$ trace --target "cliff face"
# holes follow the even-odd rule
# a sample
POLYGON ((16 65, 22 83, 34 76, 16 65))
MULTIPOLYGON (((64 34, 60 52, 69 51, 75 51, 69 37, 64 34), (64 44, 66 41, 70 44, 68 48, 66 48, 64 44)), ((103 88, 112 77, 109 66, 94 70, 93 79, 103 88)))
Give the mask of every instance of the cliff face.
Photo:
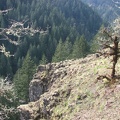
MULTIPOLYGON (((40 65, 37 70, 36 74, 34 75, 33 79, 30 84, 29 93, 30 103, 23 105, 19 106, 18 108, 20 112, 20 119, 23 120, 81 120, 95 120, 99 118, 100 119, 111 120, 116 120, 119 118, 118 113, 120 109, 117 105, 120 105, 120 101, 116 99, 120 98, 120 86, 118 82, 115 86, 115 83, 111 88, 104 85, 108 82, 105 79, 101 81, 95 81, 99 74, 100 75, 108 74, 112 71, 106 67, 110 66, 109 59, 109 58, 98 57, 95 55, 90 55, 83 59, 73 60, 68 60, 61 62, 57 63, 53 63, 45 65, 40 65)), ((119 65, 118 63, 117 70, 117 75, 119 72, 119 65)))

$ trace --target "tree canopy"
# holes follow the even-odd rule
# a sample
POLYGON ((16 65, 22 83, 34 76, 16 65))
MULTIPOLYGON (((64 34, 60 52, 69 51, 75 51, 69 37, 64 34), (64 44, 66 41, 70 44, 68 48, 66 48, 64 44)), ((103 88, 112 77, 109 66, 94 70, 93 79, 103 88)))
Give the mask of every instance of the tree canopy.
MULTIPOLYGON (((11 61, 8 60, 10 64, 11 68, 11 73, 15 74, 15 73, 19 67, 20 64, 20 67, 23 61, 23 60, 29 51, 29 53, 32 59, 38 65, 43 58, 44 55, 47 62, 51 62, 55 53, 60 40, 61 39, 64 47, 65 46, 69 48, 74 46, 72 45, 75 44, 76 39, 81 37, 83 34, 87 41, 91 41, 90 40, 96 33, 100 26, 102 22, 101 18, 89 7, 83 3, 79 0, 53 0, 51 3, 51 0, 33 0, 35 1, 30 0, 22 1, 24 0, 17 1, 19 0, 1 0, 0 9, 4 10, 8 9, 7 14, 0 14, 0 28, 9 28, 12 22, 15 21, 18 23, 22 22, 25 29, 31 28, 42 31, 41 34, 36 34, 32 36, 27 34, 19 39, 19 46, 13 46, 13 44, 9 43, 6 41, 2 40, 0 41, 0 45, 4 44, 6 50, 12 52, 10 53, 15 55, 14 56, 11 61), (67 39, 69 43, 66 43, 67 39), (67 46, 70 45, 70 47, 67 46)), ((66 55, 64 55, 64 59, 61 60, 67 59, 72 57, 66 55)), ((16 40, 16 36, 10 36, 11 39, 16 40)), ((5 76, 6 76, 6 72, 3 74, 0 70, 0 75, 5 76)), ((67 50, 68 53, 61 53, 63 54, 67 54, 72 51, 67 50)), ((1 36, 0 36, 1 39, 3 37, 1 36)), ((0 56, 2 55, 1 53, 0 56)))

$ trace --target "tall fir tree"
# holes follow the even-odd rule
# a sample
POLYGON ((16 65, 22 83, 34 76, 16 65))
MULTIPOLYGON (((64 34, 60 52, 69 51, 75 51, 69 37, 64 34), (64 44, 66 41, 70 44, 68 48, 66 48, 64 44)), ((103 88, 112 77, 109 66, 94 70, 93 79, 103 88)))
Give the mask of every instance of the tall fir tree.
POLYGON ((40 64, 47 64, 48 62, 47 58, 46 57, 44 53, 41 60, 40 59, 40 64))
POLYGON ((88 54, 89 50, 89 47, 86 40, 84 36, 82 35, 79 39, 78 37, 74 43, 73 47, 72 58, 79 58, 84 57, 88 54))
POLYGON ((53 62, 57 62, 69 59, 71 58, 72 49, 72 45, 68 37, 67 38, 64 43, 63 41, 62 43, 62 40, 60 40, 57 46, 55 53, 53 57, 53 62))
POLYGON ((90 50, 91 53, 93 53, 97 52, 100 48, 100 41, 99 37, 103 36, 102 32, 100 32, 104 29, 104 25, 102 25, 99 30, 98 32, 94 37, 91 43, 90 50))
POLYGON ((63 56, 63 60, 66 60, 71 58, 72 49, 72 45, 69 38, 67 37, 66 41, 65 41, 63 46, 63 50, 61 51, 63 56))
POLYGON ((56 62, 61 61, 63 60, 62 56, 63 58, 63 44, 62 39, 60 39, 58 44, 54 55, 52 59, 52 62, 56 62))
POLYGON ((14 78, 14 84, 16 93, 19 99, 20 100, 24 100, 26 102, 30 101, 29 100, 29 84, 32 79, 33 75, 35 72, 35 68, 36 68, 34 63, 29 55, 28 53, 24 60, 21 68, 19 69, 18 70, 15 75, 14 78))

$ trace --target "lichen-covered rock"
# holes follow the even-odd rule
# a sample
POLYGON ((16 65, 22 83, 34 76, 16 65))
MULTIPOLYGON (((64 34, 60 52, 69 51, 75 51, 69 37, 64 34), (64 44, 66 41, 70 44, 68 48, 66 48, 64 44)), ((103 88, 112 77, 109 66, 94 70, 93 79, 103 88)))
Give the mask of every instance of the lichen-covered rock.
POLYGON ((39 102, 38 101, 36 102, 31 102, 30 104, 26 105, 22 105, 18 107, 18 109, 20 112, 20 119, 23 120, 35 120, 38 116, 39 118, 39 102))
POLYGON ((30 83, 29 93, 29 97, 30 101, 36 101, 40 98, 40 94, 41 95, 45 92, 47 88, 47 84, 45 84, 45 81, 47 80, 44 80, 40 82, 40 80, 39 79, 35 79, 31 81, 33 82, 30 83))
POLYGON ((39 100, 40 96, 48 90, 56 79, 62 78, 67 75, 67 69, 64 69, 65 65, 64 66, 63 62, 59 62, 61 63, 51 63, 50 65, 50 63, 46 65, 42 65, 38 66, 37 72, 34 76, 33 79, 30 84, 29 91, 29 98, 31 102, 34 101, 39 100))

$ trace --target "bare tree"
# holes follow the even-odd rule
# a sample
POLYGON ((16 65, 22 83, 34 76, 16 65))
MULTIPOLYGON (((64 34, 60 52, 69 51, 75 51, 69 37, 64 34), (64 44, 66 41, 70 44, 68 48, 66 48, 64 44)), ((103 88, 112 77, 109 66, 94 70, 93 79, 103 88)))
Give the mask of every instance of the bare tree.
MULTIPOLYGON (((4 40, 9 42, 10 43, 15 45, 15 46, 19 45, 22 41, 21 42, 21 37, 24 37, 26 35, 33 36, 37 33, 39 33, 43 35, 47 34, 48 32, 49 27, 47 27, 45 31, 39 28, 38 29, 34 29, 32 23, 30 24, 28 21, 29 21, 28 19, 23 21, 21 22, 20 22, 13 20, 9 20, 10 24, 11 25, 7 28, 0 28, 0 36, 1 36, 0 40, 4 40), (13 40, 9 37, 12 36, 13 36, 17 38, 16 40, 13 40), (27 22, 28 22, 28 24, 26 28, 25 25, 27 22)), ((6 49, 3 43, 1 46, 0 44, 0 52, 4 53, 7 57, 13 56, 15 55, 11 55, 10 52, 11 51, 6 51, 6 49)), ((13 9, 8 9, 6 10, 0 10, 0 13, 1 15, 6 14, 13 9)))
POLYGON ((11 12, 12 8, 4 10, 0 10, 0 14, 5 15, 3 14, 7 14, 10 10, 11 12))
POLYGON ((107 49, 109 48, 109 51, 104 51, 104 50, 101 52, 99 52, 100 54, 106 57, 112 56, 112 62, 111 60, 112 64, 112 69, 111 67, 112 71, 111 74, 109 76, 105 75, 100 75, 98 78, 98 79, 103 78, 105 78, 110 81, 113 80, 115 80, 116 76, 116 65, 120 56, 119 53, 120 53, 119 51, 120 47, 119 49, 119 43, 120 35, 119 37, 120 33, 120 18, 119 18, 115 20, 111 26, 103 30, 102 32, 104 35, 104 37, 99 37, 102 39, 100 40, 102 43, 102 48, 104 49, 108 48, 107 49))

